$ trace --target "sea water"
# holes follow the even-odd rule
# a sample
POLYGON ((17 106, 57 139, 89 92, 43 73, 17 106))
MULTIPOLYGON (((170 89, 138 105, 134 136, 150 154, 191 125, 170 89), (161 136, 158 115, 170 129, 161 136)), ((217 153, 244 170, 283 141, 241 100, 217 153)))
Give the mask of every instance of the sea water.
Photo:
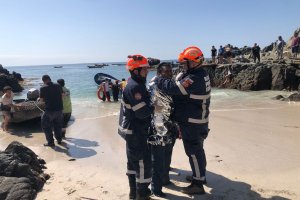
MULTIPOLYGON (((55 82, 62 77, 65 81, 66 87, 70 89, 73 109, 73 115, 79 119, 85 119, 103 117, 110 115, 118 115, 120 104, 116 103, 103 102, 97 98, 97 92, 98 86, 94 80, 94 76, 98 73, 105 73, 111 75, 120 80, 123 78, 128 79, 129 74, 124 65, 110 65, 103 68, 88 68, 86 64, 68 64, 66 65, 59 65, 63 68, 54 68, 55 65, 6 67, 10 72, 14 71, 21 74, 26 81, 25 87, 24 91, 15 95, 15 98, 26 98, 27 89, 34 88, 39 89, 42 85, 42 81, 41 79, 44 74, 48 74, 54 83, 55 82)), ((270 99, 279 94, 288 96, 291 93, 280 91, 266 91, 246 92, 229 89, 224 89, 212 88, 211 111, 227 111, 237 109, 243 110, 244 109, 266 109, 276 107, 286 103, 280 101, 270 99)), ((148 75, 148 81, 155 75, 155 71, 150 71, 148 75)))

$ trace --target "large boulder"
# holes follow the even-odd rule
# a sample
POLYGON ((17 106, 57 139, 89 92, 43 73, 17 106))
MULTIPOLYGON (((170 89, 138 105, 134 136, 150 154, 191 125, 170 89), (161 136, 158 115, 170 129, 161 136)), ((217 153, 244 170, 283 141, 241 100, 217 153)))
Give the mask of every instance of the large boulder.
POLYGON ((299 93, 294 93, 287 97, 281 96, 283 95, 278 95, 272 98, 273 99, 275 100, 288 101, 300 102, 300 93, 298 92, 299 93))
POLYGON ((37 193, 35 189, 31 186, 30 180, 27 178, 22 177, 22 178, 0 176, 0 199, 3 200, 29 200, 34 199, 37 193))
POLYGON ((294 93, 290 95, 287 99, 291 101, 300 102, 300 93, 294 93))
POLYGON ((31 200, 35 198, 37 192, 41 190, 44 184, 49 177, 49 175, 43 173, 45 161, 39 158, 35 153, 25 146, 18 142, 13 142, 2 152, 0 152, 0 199, 7 200, 14 199, 31 200))
POLYGON ((234 89, 245 90, 276 90, 288 89, 291 90, 297 90, 299 84, 298 79, 295 74, 296 68, 293 66, 286 64, 282 64, 270 62, 264 62, 260 63, 240 63, 228 64, 220 65, 214 69, 210 69, 209 73, 213 87, 222 87, 234 89), (227 81, 224 85, 229 68, 231 69, 232 77, 231 81, 227 81))
POLYGON ((8 70, 6 69, 0 64, 0 91, 3 91, 3 89, 5 86, 9 86, 12 87, 13 92, 20 92, 24 89, 23 88, 19 83, 19 81, 22 81, 23 79, 21 75, 21 74, 14 72, 12 73, 14 74, 10 74, 8 70))
POLYGON ((13 92, 20 92, 24 89, 23 88, 19 83, 17 79, 15 79, 13 75, 0 74, 0 91, 2 91, 5 86, 9 86, 12 87, 13 92))

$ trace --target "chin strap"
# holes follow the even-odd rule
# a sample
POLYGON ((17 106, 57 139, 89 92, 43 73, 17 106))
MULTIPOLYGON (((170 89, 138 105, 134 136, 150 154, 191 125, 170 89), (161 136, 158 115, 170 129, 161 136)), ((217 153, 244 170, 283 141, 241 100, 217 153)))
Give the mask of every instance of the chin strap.
POLYGON ((135 69, 138 71, 138 75, 137 75, 133 72, 131 72, 131 77, 136 81, 140 83, 141 83, 145 84, 146 82, 146 78, 145 78, 140 75, 141 69, 142 68, 137 68, 139 69, 135 69))

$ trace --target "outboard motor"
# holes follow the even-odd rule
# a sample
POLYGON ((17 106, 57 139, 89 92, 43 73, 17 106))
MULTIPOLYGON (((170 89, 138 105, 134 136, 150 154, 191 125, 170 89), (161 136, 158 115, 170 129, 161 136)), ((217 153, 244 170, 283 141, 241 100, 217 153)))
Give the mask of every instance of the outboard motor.
POLYGON ((39 90, 34 88, 30 89, 27 93, 27 99, 31 101, 36 101, 39 97, 39 90))

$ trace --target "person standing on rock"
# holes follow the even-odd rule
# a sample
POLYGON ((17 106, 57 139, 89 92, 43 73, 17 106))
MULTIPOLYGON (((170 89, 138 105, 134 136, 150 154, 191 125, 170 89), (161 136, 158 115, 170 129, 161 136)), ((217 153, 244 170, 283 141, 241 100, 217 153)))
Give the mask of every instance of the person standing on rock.
POLYGON ((224 49, 222 46, 222 44, 218 50, 218 64, 223 64, 224 49))
POLYGON ((232 49, 230 44, 228 44, 225 48, 225 55, 227 62, 227 64, 232 64, 232 49))
POLYGON ((217 48, 216 50, 215 46, 212 46, 211 52, 212 62, 214 65, 216 62, 217 48))
POLYGON ((254 61, 255 64, 256 62, 256 58, 258 61, 259 64, 260 62, 260 48, 257 44, 256 42, 252 48, 252 53, 254 61))
POLYGON ((130 192, 129 195, 129 199, 144 200, 148 199, 151 194, 151 192, 148 187, 151 182, 152 171, 151 166, 151 153, 150 148, 147 143, 148 135, 148 130, 151 124, 151 121, 154 108, 151 104, 150 95, 145 85, 148 72, 149 64, 146 58, 141 55, 128 56, 126 67, 131 76, 123 92, 121 103, 119 122, 118 134, 126 140, 127 166, 127 174, 129 181, 130 192))
POLYGON ((190 46, 183 51, 179 56, 178 60, 185 69, 186 73, 182 77, 177 80, 172 80, 159 76, 156 81, 158 89, 167 94, 170 95, 176 96, 176 101, 174 101, 174 119, 179 125, 185 150, 189 160, 193 173, 193 178, 192 182, 189 186, 182 189, 182 192, 186 194, 206 194, 203 185, 206 181, 206 159, 205 152, 203 147, 204 141, 208 135, 209 130, 208 126, 209 118, 209 112, 211 88, 209 75, 201 66, 203 62, 204 58, 202 51, 198 47, 190 46))
POLYGON ((283 59, 283 50, 286 43, 285 42, 282 38, 282 36, 279 36, 277 41, 276 42, 276 46, 277 60, 283 59))
POLYGON ((291 46, 293 58, 297 58, 297 55, 299 51, 300 41, 300 39, 297 32, 295 32, 293 37, 292 40, 291 46))
POLYGON ((40 88, 40 101, 46 102, 45 103, 45 111, 42 116, 41 121, 42 128, 44 132, 46 137, 47 142, 43 145, 46 146, 54 147, 55 145, 53 137, 53 129, 54 131, 54 135, 59 145, 62 141, 62 133, 63 111, 63 101, 62 96, 63 92, 62 87, 58 84, 53 83, 49 75, 43 75, 42 80, 44 84, 45 85, 40 88))

